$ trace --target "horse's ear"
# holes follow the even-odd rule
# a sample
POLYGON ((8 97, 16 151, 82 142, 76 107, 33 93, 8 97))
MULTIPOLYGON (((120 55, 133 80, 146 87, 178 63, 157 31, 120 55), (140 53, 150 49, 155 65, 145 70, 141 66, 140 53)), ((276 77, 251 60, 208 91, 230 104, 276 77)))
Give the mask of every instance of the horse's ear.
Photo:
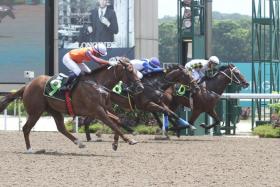
POLYGON ((229 64, 228 66, 231 68, 235 67, 234 64, 229 64))

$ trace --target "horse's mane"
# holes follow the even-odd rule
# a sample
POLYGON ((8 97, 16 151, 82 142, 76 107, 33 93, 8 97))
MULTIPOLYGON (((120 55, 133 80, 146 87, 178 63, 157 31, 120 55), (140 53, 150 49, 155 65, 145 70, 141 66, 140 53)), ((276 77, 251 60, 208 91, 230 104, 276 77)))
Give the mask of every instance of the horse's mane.
POLYGON ((222 65, 224 66, 220 66, 218 70, 219 71, 224 71, 225 70, 230 66, 226 65, 222 65))
MULTIPOLYGON (((102 65, 92 70, 90 74, 92 75, 97 74, 105 69, 109 69, 107 68, 111 65, 107 64, 106 65, 102 65)), ((121 61, 119 60, 126 61, 128 62, 126 63, 129 63, 129 59, 125 57, 121 57, 117 60, 121 61)))
POLYGON ((170 66, 169 64, 165 70, 165 73, 168 73, 174 70, 179 69, 180 66, 184 67, 182 65, 178 64, 171 64, 170 66))
POLYGON ((228 65, 223 65, 219 67, 215 73, 209 80, 214 79, 212 78, 216 78, 216 77, 219 73, 220 71, 224 71, 230 67, 230 65, 234 65, 232 64, 228 65))
POLYGON ((104 69, 109 67, 108 63, 107 65, 102 65, 97 68, 93 69, 90 74, 93 75, 94 74, 98 74, 99 72, 104 70, 104 69))

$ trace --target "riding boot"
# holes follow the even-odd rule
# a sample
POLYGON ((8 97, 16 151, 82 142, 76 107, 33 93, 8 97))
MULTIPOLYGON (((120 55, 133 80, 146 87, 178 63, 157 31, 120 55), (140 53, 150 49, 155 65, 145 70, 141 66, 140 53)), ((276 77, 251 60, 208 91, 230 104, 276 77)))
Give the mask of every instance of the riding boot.
POLYGON ((69 77, 66 83, 62 86, 60 90, 70 90, 72 86, 73 81, 77 78, 76 74, 75 73, 71 73, 69 76, 69 77))

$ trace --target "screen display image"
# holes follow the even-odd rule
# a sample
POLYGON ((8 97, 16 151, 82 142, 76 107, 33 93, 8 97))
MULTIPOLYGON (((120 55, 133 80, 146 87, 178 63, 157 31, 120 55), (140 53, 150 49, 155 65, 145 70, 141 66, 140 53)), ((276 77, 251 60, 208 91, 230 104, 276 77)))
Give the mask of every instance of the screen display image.
MULTIPOLYGON (((58 23, 59 57, 59 72, 67 72, 61 61, 64 55, 72 49, 86 47, 91 47, 97 43, 101 42, 105 44, 108 50, 108 54, 105 59, 116 56, 125 56, 130 58, 134 58, 134 1, 120 0, 59 0, 58 7, 58 23)), ((94 66, 94 63, 87 63, 87 65, 94 66)))
POLYGON ((0 0, 0 52, 1 56, 0 61, 0 83, 20 83, 25 82, 24 77, 24 71, 33 71, 36 77, 37 76, 45 73, 45 0, 0 0))

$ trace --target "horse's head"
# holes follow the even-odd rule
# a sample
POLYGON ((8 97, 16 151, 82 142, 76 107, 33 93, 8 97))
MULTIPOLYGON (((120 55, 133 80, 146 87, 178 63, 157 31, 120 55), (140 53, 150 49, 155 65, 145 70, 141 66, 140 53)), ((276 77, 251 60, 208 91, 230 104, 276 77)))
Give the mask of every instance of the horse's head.
POLYGON ((166 74, 166 78, 172 80, 173 82, 177 82, 184 85, 190 86, 191 90, 194 92, 198 92, 200 89, 197 83, 193 78, 191 74, 187 69, 180 65, 178 65, 172 70, 168 70, 168 73, 166 74))
POLYGON ((219 71, 223 74, 228 78, 230 79, 230 81, 242 86, 243 88, 247 88, 249 85, 249 84, 246 80, 245 78, 238 69, 237 67, 232 64, 229 64, 225 70, 223 71, 219 71))
POLYGON ((121 79, 128 87, 127 86, 127 90, 132 92, 133 94, 137 94, 143 92, 144 88, 143 84, 142 83, 139 78, 138 79, 137 73, 132 64, 131 64, 129 59, 124 57, 122 57, 118 59, 119 63, 116 68, 115 74, 121 76, 120 80, 121 79))

